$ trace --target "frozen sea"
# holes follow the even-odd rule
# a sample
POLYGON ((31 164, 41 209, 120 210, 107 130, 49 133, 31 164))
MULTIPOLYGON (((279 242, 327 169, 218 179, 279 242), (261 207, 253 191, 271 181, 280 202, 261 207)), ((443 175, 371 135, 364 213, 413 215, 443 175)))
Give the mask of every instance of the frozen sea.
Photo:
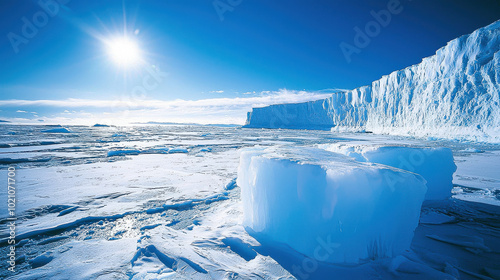
POLYGON ((0 125, 0 177, 6 183, 8 166, 16 167, 16 273, 8 271, 8 237, 7 184, 2 184, 0 214, 0 278, 13 279, 500 279, 500 144, 495 144, 401 137, 360 133, 335 133, 324 131, 249 129, 235 127, 172 125, 141 125, 120 127, 56 126, 7 125, 0 125), (266 147, 283 145, 319 147, 336 143, 422 147, 449 147, 452 151, 458 168, 454 175, 453 197, 449 200, 424 203, 410 250, 398 257, 365 261, 357 265, 336 265, 318 262, 245 229, 242 225, 242 208, 239 188, 235 182, 242 148, 258 146, 266 147))

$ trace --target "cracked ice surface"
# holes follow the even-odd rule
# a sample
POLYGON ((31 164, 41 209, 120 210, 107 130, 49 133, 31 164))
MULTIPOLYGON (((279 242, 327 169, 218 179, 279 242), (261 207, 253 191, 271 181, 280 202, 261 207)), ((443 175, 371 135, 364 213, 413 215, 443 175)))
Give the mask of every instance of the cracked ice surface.
MULTIPOLYGON (((16 158, 18 237, 16 275, 7 274, 6 263, 8 248, 4 242, 0 248, 1 263, 0 278, 15 279, 67 279, 69 275, 78 275, 78 279, 321 279, 334 274, 340 279, 475 279, 474 275, 494 279, 499 275, 496 262, 500 250, 498 226, 498 173, 500 148, 492 144, 431 140, 370 134, 334 134, 326 131, 260 130, 191 126, 79 127, 70 126, 71 133, 53 134, 40 132, 47 126, 9 126, 0 126, 0 159, 16 158), (287 146, 313 147, 338 143, 382 146, 387 145, 423 148, 446 147, 452 150, 458 169, 454 176, 453 198, 437 202, 424 202, 410 248, 397 257, 368 260, 356 266, 333 265, 309 258, 289 247, 259 235, 243 226, 243 205, 240 199, 241 188, 236 183, 241 148, 287 146), (139 153, 108 156, 108 151, 135 150, 139 153), (177 148, 183 152, 173 153, 168 152, 177 148)), ((0 206, 0 230, 5 242, 7 225, 5 208, 0 206)), ((6 169, 9 163, 5 160, 0 167, 0 176, 6 179, 6 169)), ((6 201, 6 191, 1 190, 0 201, 6 201)))

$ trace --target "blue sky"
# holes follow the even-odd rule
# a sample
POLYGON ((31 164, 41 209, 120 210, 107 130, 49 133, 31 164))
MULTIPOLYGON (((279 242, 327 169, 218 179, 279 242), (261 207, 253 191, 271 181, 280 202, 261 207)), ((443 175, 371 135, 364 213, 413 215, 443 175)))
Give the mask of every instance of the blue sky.
MULTIPOLYGON (((326 91, 321 90, 337 88, 350 89, 368 84, 386 74, 419 62, 453 39, 500 19, 500 2, 492 0, 467 1, 463 0, 422 1, 396 0, 327 1, 267 0, 165 1, 114 1, 40 0, 55 13, 49 16, 38 1, 17 1, 5 0, 0 2, 0 62, 0 82, 1 100, 10 100, 0 106, 0 119, 30 119, 57 120, 103 118, 103 113, 112 114, 115 108, 111 103, 125 101, 134 104, 151 101, 170 102, 179 108, 193 104, 226 104, 217 117, 228 117, 222 122, 241 121, 251 106, 269 104, 273 102, 297 102, 321 97, 326 91), (398 13, 392 13, 387 25, 380 28, 367 45, 361 47, 347 59, 339 45, 343 42, 355 47, 355 27, 364 29, 369 22, 374 20, 373 12, 386 11, 391 2, 398 7, 398 13), (104 42, 125 34, 135 41, 141 51, 142 63, 133 67, 121 67, 112 61, 104 42), (26 20, 31 24, 38 20, 39 27, 26 38, 22 32, 26 20), (136 90, 147 78, 154 86, 138 94, 136 90), (13 47, 12 34, 23 36, 23 42, 13 47), (228 100, 236 100, 234 104, 246 104, 237 108, 228 100), (83 100, 96 102, 77 103, 83 100)), ((157 120, 195 121, 207 113, 201 109, 190 112, 188 117, 169 115, 157 120)))

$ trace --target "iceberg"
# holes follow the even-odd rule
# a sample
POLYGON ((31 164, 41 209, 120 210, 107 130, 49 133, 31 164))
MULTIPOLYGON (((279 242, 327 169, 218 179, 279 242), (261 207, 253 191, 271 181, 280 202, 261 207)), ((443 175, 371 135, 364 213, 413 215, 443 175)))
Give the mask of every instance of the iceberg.
POLYGON ((330 129, 334 131, 367 131, 386 134, 418 136, 429 136, 452 139, 493 142, 500 142, 500 20, 490 25, 453 40, 437 51, 435 55, 426 58, 420 63, 392 73, 368 85, 348 91, 340 91, 325 99, 303 103, 274 105, 261 108, 254 108, 247 116, 246 127, 255 128, 330 129))
POLYGON ((427 181, 427 192, 424 200, 442 200, 450 197, 453 186, 453 175, 457 168, 455 164, 452 151, 448 148, 422 148, 398 146, 376 146, 360 145, 341 143, 329 144, 319 146, 329 151, 343 154, 362 162, 369 162, 387 165, 419 174, 427 181))
POLYGON ((370 163, 358 162, 344 155, 316 148, 304 147, 274 147, 270 148, 253 148, 242 151, 238 172, 237 185, 241 187, 244 217, 243 224, 253 231, 279 243, 284 243, 296 251, 319 261, 334 263, 357 263, 370 259, 396 256, 409 249, 415 229, 418 224, 421 206, 426 192, 425 180, 419 175, 392 167, 370 163))

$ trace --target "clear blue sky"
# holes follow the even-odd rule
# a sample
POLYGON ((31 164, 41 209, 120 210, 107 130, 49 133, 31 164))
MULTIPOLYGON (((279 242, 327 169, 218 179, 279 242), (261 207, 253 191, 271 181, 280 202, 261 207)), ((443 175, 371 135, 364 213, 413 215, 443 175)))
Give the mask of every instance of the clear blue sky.
MULTIPOLYGON (((304 90, 313 91, 331 88, 344 88, 349 89, 368 84, 385 74, 420 62, 422 58, 433 54, 450 40, 500 19, 500 1, 492 0, 423 0, 415 1, 401 0, 401 13, 393 14, 389 24, 381 29, 361 51, 351 56, 352 61, 348 63, 339 46, 342 42, 353 44, 356 27, 364 28, 373 18, 370 12, 387 9, 388 0, 333 1, 261 0, 242 0, 229 11, 224 12, 222 21, 212 1, 181 0, 147 1, 70 1, 43 25, 32 38, 18 45, 17 54, 7 36, 11 32, 22 36, 23 17, 32 22, 33 16, 43 10, 36 1, 20 0, 1 0, 0 5, 0 82, 1 100, 17 99, 24 100, 63 100, 68 98, 110 100, 131 91, 134 86, 139 85, 148 73, 145 67, 121 68, 111 61, 102 40, 125 32, 135 39, 148 66, 154 65, 168 74, 154 89, 148 90, 147 98, 157 100, 227 98, 248 97, 247 92, 275 91, 279 89, 304 90)), ((12 117, 9 108, 3 108, 0 117, 12 117)), ((220 0, 220 3, 234 3, 238 0, 220 0)))

